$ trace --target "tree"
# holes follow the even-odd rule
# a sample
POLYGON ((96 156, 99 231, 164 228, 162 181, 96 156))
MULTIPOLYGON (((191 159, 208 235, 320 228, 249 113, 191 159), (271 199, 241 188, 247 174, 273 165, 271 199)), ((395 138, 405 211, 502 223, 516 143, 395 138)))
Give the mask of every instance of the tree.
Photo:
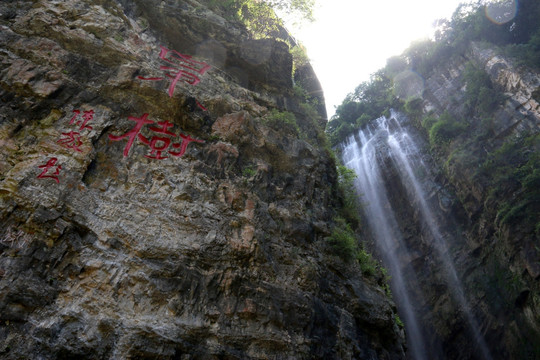
POLYGON ((348 94, 342 104, 337 107, 336 113, 328 124, 326 131, 329 135, 332 145, 336 145, 352 133, 359 127, 363 126, 371 119, 375 119, 382 115, 384 111, 395 105, 395 100, 392 95, 392 80, 386 76, 386 71, 382 69, 371 75, 370 81, 361 83, 352 93, 348 94))
POLYGON ((305 19, 310 21, 314 21, 313 13, 313 9, 315 5, 315 0, 262 0, 273 8, 277 10, 282 11, 293 16, 297 16, 302 19, 305 19))
POLYGON ((313 21, 313 10, 316 0, 207 0, 209 5, 214 8, 220 8, 227 14, 236 18, 244 23, 254 38, 275 38, 288 39, 289 36, 283 25, 283 21, 275 13, 289 16, 293 19, 301 21, 306 20, 313 21))
POLYGON ((400 73, 408 69, 408 64, 406 59, 402 56, 394 56, 387 59, 385 68, 389 75, 391 76, 395 76, 400 73))

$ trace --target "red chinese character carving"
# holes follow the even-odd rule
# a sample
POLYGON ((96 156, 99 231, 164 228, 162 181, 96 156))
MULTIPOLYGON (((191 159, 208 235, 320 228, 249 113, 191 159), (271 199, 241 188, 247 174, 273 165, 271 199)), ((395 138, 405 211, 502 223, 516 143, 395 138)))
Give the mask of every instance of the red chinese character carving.
MULTIPOLYGON (((129 119, 137 123, 133 129, 127 133, 119 136, 109 135, 109 138, 115 142, 129 136, 128 143, 124 149, 124 157, 128 156, 129 151, 135 140, 137 138, 144 144, 148 145, 151 149, 150 154, 144 156, 148 158, 160 160, 168 158, 168 156, 164 156, 163 152, 167 150, 171 144, 172 139, 168 137, 154 135, 149 139, 141 134, 142 127, 146 124, 156 124, 154 121, 147 119, 148 115, 146 112, 141 118, 129 117, 129 119)), ((204 143, 204 141, 192 138, 188 135, 180 134, 182 141, 181 143, 172 143, 172 149, 181 149, 178 151, 169 150, 168 153, 177 157, 183 156, 190 142, 204 143)), ((158 134, 167 135, 173 137, 173 138, 178 136, 167 129, 175 125, 167 121, 156 122, 160 126, 150 126, 148 129, 158 134)))
POLYGON ((90 126, 85 125, 90 121, 93 120, 94 112, 93 110, 88 110, 90 111, 84 111, 83 116, 83 120, 84 120, 80 128, 81 132, 83 129, 87 129, 91 130, 93 128, 90 126))
POLYGON ((123 157, 127 157, 130 149, 137 136, 144 138, 139 134, 145 124, 152 124, 155 122, 147 119, 149 114, 145 112, 141 118, 128 117, 129 120, 137 122, 136 123, 135 127, 130 131, 123 135, 117 136, 109 134, 109 139, 114 141, 118 141, 128 137, 128 142, 125 147, 123 153, 123 157))
MULTIPOLYGON (((145 155, 145 157, 161 160, 167 158, 167 157, 162 156, 162 152, 167 149, 170 144, 171 140, 170 138, 154 136, 149 140, 139 133, 139 139, 145 144, 150 146, 152 150, 150 155, 145 155)), ((162 127, 149 127, 149 129, 157 133, 162 134, 169 135, 175 137, 177 135, 167 130, 169 128, 175 125, 167 121, 157 122, 162 127)))
MULTIPOLYGON (((166 76, 172 79, 168 92, 169 96, 172 97, 177 83, 178 81, 182 80, 192 85, 197 85, 200 81, 199 77, 196 74, 202 75, 212 67, 204 62, 197 61, 192 59, 192 56, 182 54, 174 50, 170 50, 163 46, 160 46, 161 50, 159 56, 163 60, 172 65, 173 66, 160 66, 160 70, 166 70, 166 76)), ((138 76, 138 79, 154 81, 163 80, 163 77, 147 77, 138 76)))
POLYGON ((204 143, 204 140, 194 139, 190 137, 192 136, 181 134, 180 133, 180 137, 184 140, 182 140, 181 144, 173 144, 172 147, 176 149, 180 148, 180 151, 178 152, 169 151, 170 154, 174 156, 179 157, 183 156, 190 142, 204 143))
POLYGON ((62 169, 61 165, 57 165, 55 173, 51 175, 46 175, 50 168, 54 167, 56 165, 57 159, 57 158, 52 157, 54 158, 49 159, 47 163, 44 165, 37 166, 40 168, 44 169, 42 173, 36 177, 39 178, 51 178, 55 180, 58 184, 60 182, 57 176, 60 173, 61 167, 62 169))
POLYGON ((149 127, 149 129, 157 133, 159 133, 173 136, 174 138, 177 135, 167 130, 170 126, 171 127, 175 125, 167 121, 157 122, 158 125, 162 126, 161 128, 153 127, 149 127))
POLYGON ((150 146, 151 152, 149 155, 145 155, 145 157, 160 160, 169 158, 165 156, 162 156, 162 152, 168 148, 172 139, 169 138, 153 136, 150 141, 141 135, 139 135, 139 139, 145 144, 150 146))
POLYGON ((75 114, 70 121, 69 125, 70 124, 72 124, 76 121, 75 120, 80 113, 80 110, 73 110, 74 115, 75 114))
POLYGON ((208 111, 207 110, 197 99, 196 102, 196 103, 199 108, 204 111, 208 111))
POLYGON ((148 78, 140 76, 137 76, 138 79, 142 80, 157 81, 165 79, 162 77, 148 77, 148 78))
POLYGON ((79 132, 70 131, 69 133, 62 133, 65 137, 57 141, 59 143, 64 147, 74 149, 75 151, 82 152, 82 150, 78 146, 82 145, 81 136, 79 132))
POLYGON ((75 121, 79 114, 80 114, 80 110, 73 110, 73 114, 74 112, 76 114, 71 119, 69 124, 71 124, 75 123, 80 126, 79 130, 81 131, 85 129, 90 129, 91 131, 92 127, 87 125, 89 121, 93 120, 94 112, 93 110, 85 111, 84 110, 82 123, 81 125, 81 121, 75 121))

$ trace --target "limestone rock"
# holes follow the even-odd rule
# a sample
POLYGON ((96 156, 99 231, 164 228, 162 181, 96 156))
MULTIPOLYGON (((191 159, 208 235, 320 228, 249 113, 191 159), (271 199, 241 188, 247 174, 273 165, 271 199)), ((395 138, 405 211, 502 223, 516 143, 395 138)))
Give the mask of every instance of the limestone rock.
MULTIPOLYGON (((539 234, 528 224, 521 222, 514 224, 502 224, 497 201, 504 200, 509 204, 521 194, 512 185, 512 180, 502 181, 498 195, 502 199, 494 199, 493 186, 478 177, 480 165, 505 144, 540 132, 540 115, 538 107, 540 76, 537 71, 514 65, 511 59, 506 58, 496 49, 484 44, 472 43, 464 56, 452 58, 437 65, 425 82, 426 86, 423 96, 423 108, 438 117, 446 111, 470 124, 470 129, 482 129, 481 120, 467 115, 463 100, 466 85, 461 77, 468 61, 486 71, 495 87, 505 94, 505 100, 493 110, 493 117, 489 119, 489 131, 481 136, 469 129, 474 136, 459 136, 449 145, 447 154, 435 154, 429 167, 438 175, 439 187, 447 192, 452 214, 456 217, 460 225, 459 230, 452 239, 452 257, 456 262, 456 269, 465 286, 468 298, 486 341, 492 350, 494 358, 516 359, 533 355, 540 332, 538 323, 540 307, 537 294, 540 288, 538 284, 540 252, 534 244, 538 244, 539 234)), ((461 354, 468 353, 467 347, 474 346, 452 332, 459 331, 459 323, 449 321, 448 290, 442 287, 423 290, 431 293, 425 305, 434 309, 442 320, 437 323, 435 329, 447 343, 445 351, 461 354)), ((411 231, 412 248, 421 248, 423 239, 414 237, 415 231, 411 231)), ((425 278, 425 283, 437 283, 438 271, 425 278)), ((536 206, 527 216, 532 219, 539 217, 536 206)), ((425 261, 411 262, 411 266, 421 267, 425 261)), ((537 145, 527 150, 533 153, 539 150, 537 145)), ((405 203, 400 211, 411 211, 405 203)), ((517 153, 514 157, 519 158, 527 154, 517 153)))
POLYGON ((326 250, 325 240, 337 203, 332 193, 337 180, 334 163, 315 136, 302 137, 268 125, 265 121, 272 109, 293 111, 299 129, 320 132, 315 124, 327 115, 305 113, 292 92, 291 59, 286 44, 273 39, 253 40, 242 25, 208 6, 211 1, 85 0, 53 1, 1 1, 0 12, 0 357, 4 359, 36 358, 119 359, 269 359, 399 359, 404 358, 404 336, 395 323, 395 306, 374 279, 364 278, 357 264, 343 264, 326 250))

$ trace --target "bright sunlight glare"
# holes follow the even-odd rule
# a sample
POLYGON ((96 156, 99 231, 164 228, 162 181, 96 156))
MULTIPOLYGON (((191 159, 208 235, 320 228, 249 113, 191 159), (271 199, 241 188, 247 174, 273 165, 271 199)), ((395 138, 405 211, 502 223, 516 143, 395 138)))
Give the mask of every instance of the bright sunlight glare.
POLYGON ((288 25, 292 33, 306 48, 312 64, 324 90, 329 119, 334 114, 336 106, 340 105, 347 94, 351 92, 361 83, 368 80, 371 74, 384 67, 388 58, 402 53, 413 41, 429 37, 434 32, 433 21, 443 18, 450 18, 459 3, 468 2, 461 0, 447 0, 441 1, 422 0, 317 0, 318 4, 315 10, 315 23, 305 24, 300 28, 288 25))

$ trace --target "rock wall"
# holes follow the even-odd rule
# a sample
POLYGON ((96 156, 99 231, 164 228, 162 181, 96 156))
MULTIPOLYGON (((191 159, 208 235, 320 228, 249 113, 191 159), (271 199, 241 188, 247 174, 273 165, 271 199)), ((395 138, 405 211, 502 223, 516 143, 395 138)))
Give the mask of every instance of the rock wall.
POLYGON ((272 39, 253 40, 241 24, 201 1, 95 0, 0 2, 0 356, 4 359, 249 359, 404 359, 404 335, 395 322, 395 307, 374 278, 362 276, 357 264, 344 263, 329 252, 325 243, 337 205, 335 166, 321 135, 324 112, 314 113, 292 92, 291 57, 286 44, 272 39), (278 122, 284 111, 294 114, 295 123, 278 122))
MULTIPOLYGON (((538 209, 531 206, 528 211, 533 227, 524 221, 505 223, 501 220, 500 204, 505 200, 510 204, 524 193, 516 179, 512 180, 509 174, 523 164, 518 160, 540 153, 538 145, 525 146, 516 154, 515 169, 511 164, 505 171, 509 176, 498 192, 493 193, 493 181, 487 182, 494 174, 478 175, 481 165, 508 144, 525 142, 524 137, 540 133, 540 108, 539 103, 540 75, 531 69, 514 66, 512 60, 505 58, 496 49, 474 43, 463 57, 454 57, 439 65, 425 81, 423 100, 424 115, 430 114, 440 115, 447 111, 457 118, 462 118, 469 124, 467 133, 458 136, 449 143, 445 151, 436 150, 432 152, 434 160, 432 164, 438 183, 431 193, 432 201, 447 205, 442 207, 450 210, 458 222, 455 226, 457 237, 451 250, 460 278, 464 281, 466 293, 494 359, 534 359, 540 356, 537 339, 540 334, 540 289, 539 285, 540 271, 539 233, 533 230, 539 214, 538 209), (463 75, 467 62, 473 62, 477 67, 486 71, 495 87, 504 94, 505 98, 493 111, 487 132, 482 119, 469 117, 464 102, 466 86, 463 75)), ((444 346, 453 348, 455 332, 459 333, 460 324, 452 323, 447 315, 447 323, 439 324, 435 330, 447 335, 444 346)), ((442 303, 448 291, 441 287, 427 304, 436 308, 442 303)), ((411 244, 420 248, 423 240, 412 237, 411 244)), ((416 126, 427 135, 418 121, 416 126)), ((438 275, 434 274, 431 281, 435 281, 438 275)))
POLYGON ((463 98, 466 85, 463 79, 463 73, 467 62, 471 61, 487 72, 493 82, 505 95, 507 99, 503 106, 496 110, 496 120, 494 124, 496 134, 495 138, 507 137, 511 132, 515 135, 527 131, 538 131, 540 120, 540 75, 532 70, 523 67, 519 68, 513 65, 512 61, 499 54, 494 48, 490 48, 478 43, 472 43, 466 56, 451 59, 433 71, 433 75, 426 79, 424 97, 424 112, 433 110, 439 113, 447 111, 460 116, 466 116, 463 98))

